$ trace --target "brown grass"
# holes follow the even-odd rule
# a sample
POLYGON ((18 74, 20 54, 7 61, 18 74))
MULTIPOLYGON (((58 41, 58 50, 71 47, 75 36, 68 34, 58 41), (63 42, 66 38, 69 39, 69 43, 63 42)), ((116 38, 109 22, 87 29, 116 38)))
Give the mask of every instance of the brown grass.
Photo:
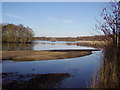
POLYGON ((44 60, 48 60, 61 59, 72 58, 79 57, 87 55, 90 55, 92 53, 91 50, 82 50, 84 51, 80 50, 81 51, 77 50, 73 50, 63 51, 64 50, 59 51, 55 50, 56 51, 29 51, 31 50, 28 51, 24 50, 26 51, 0 51, 0 54, 2 52, 2 60, 7 60, 11 59, 9 60, 22 61, 31 61, 44 60))
POLYGON ((93 88, 120 88, 120 58, 117 58, 118 54, 117 56, 117 52, 113 44, 110 45, 104 49, 104 57, 103 64, 101 66, 101 68, 100 68, 98 73, 95 77, 93 81, 92 89, 93 88))
POLYGON ((105 45, 106 47, 106 41, 78 41, 77 46, 83 46, 96 48, 104 48, 105 45), (80 42, 80 43, 79 44, 79 42, 80 42), (82 43, 81 44, 81 42, 82 42, 82 43))

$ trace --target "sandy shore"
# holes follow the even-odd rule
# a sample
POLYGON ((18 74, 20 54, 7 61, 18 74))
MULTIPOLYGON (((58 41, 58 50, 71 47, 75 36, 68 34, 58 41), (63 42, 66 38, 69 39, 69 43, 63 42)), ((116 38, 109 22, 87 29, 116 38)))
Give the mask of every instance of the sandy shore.
POLYGON ((44 51, 40 50, 36 51, 27 50, 23 50, 21 51, 0 51, 1 54, 2 52, 2 60, 7 60, 22 61, 32 61, 47 60, 62 59, 72 58, 84 56, 92 54, 92 51, 97 51, 95 50, 42 50, 44 51))

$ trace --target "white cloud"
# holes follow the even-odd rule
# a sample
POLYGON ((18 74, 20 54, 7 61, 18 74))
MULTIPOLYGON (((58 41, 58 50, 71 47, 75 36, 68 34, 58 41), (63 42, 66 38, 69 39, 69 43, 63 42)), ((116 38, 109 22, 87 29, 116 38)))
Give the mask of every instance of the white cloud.
POLYGON ((55 18, 49 17, 48 16, 48 20, 51 21, 55 21, 55 18))
POLYGON ((4 13, 6 14, 2 14, 8 16, 9 17, 21 20, 23 20, 23 18, 19 16, 12 14, 8 13, 4 13))
POLYGON ((65 23, 74 23, 74 21, 66 19, 62 19, 61 21, 65 23))

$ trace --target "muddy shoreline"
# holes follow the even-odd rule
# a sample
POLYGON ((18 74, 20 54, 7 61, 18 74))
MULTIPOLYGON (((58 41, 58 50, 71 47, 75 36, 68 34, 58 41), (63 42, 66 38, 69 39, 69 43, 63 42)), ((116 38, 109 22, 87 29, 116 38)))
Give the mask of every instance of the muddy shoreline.
POLYGON ((10 88, 16 88, 14 89, 25 88, 52 88, 59 87, 59 85, 63 84, 60 82, 67 78, 71 76, 70 74, 66 73, 58 73, 42 74, 28 74, 12 73, 2 73, 2 79, 3 83, 2 84, 2 88, 6 90, 10 88))

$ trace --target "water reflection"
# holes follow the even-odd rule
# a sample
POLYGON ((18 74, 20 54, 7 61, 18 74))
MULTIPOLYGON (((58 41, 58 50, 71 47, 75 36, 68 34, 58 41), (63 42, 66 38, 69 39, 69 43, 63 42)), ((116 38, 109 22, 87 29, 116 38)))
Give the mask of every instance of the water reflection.
MULTIPOLYGON (((93 77, 94 71, 95 73, 98 69, 100 64, 99 58, 100 58, 99 54, 100 55, 101 51, 96 51, 92 54, 84 57, 73 58, 69 59, 49 60, 37 61, 21 62, 17 62, 8 60, 3 61, 2 64, 2 73, 13 73, 17 72, 21 74, 47 74, 54 73, 52 74, 59 73, 68 73, 73 76, 66 78, 68 79, 63 80, 61 86, 60 84, 60 88, 84 88, 90 85, 91 85, 93 77), (97 52, 98 54, 96 54, 97 52)), ((86 47, 78 46, 77 43, 63 42, 57 42, 41 41, 43 42, 39 41, 35 44, 3 44, 3 50, 38 50, 61 49, 91 49, 91 47, 86 47)), ((32 82, 31 80, 30 83, 32 82)), ((93 47, 92 49, 94 49, 93 47)), ((22 79, 24 79, 23 77, 22 79)), ((19 78, 19 75, 18 76, 19 78)), ((16 79, 16 76, 15 77, 16 79)), ((61 80, 60 81, 61 83, 61 80)))
POLYGON ((67 42, 63 41, 65 42, 59 41, 54 42, 48 41, 34 41, 34 43, 30 44, 15 43, 2 43, 2 50, 10 51, 11 50, 46 50, 61 49, 95 49, 91 47, 87 47, 83 45, 82 47, 82 45, 77 43, 78 42, 67 42))
POLYGON ((92 47, 87 47, 83 45, 83 46, 78 44, 77 42, 72 42, 58 41, 54 42, 48 41, 36 41, 37 44, 35 44, 34 49, 35 50, 47 50, 60 49, 96 49, 92 47))
POLYGON ((101 57, 99 56, 100 54, 102 52, 96 51, 92 53, 95 53, 88 56, 75 58, 67 59, 51 60, 36 61, 22 62, 17 62, 8 60, 8 61, 6 60, 1 63, 3 64, 2 67, 3 73, 8 73, 12 72, 13 73, 17 72, 23 74, 41 74, 58 73, 68 73, 73 76, 68 78, 61 83, 64 83, 59 86, 62 88, 81 88, 86 87, 90 85, 91 85, 93 77, 94 71, 95 73, 98 69, 100 64, 99 58, 101 57), (98 53, 99 55, 97 55, 98 53))

